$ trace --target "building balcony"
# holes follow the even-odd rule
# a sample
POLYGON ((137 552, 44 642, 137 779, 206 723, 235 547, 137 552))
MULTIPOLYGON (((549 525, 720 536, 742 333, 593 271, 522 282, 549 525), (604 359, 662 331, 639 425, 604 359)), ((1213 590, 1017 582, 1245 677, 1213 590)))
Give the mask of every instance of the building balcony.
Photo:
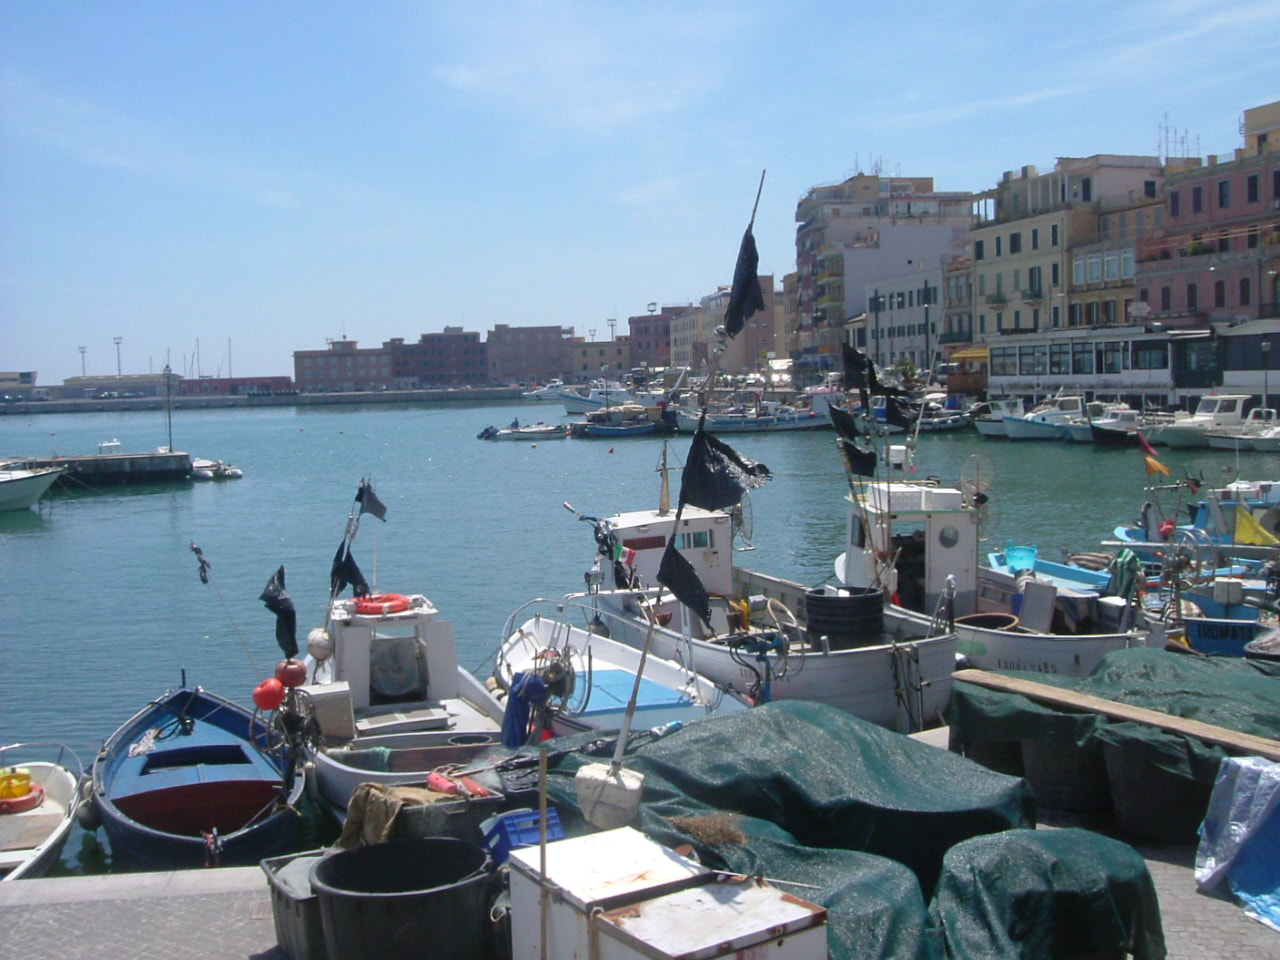
POLYGON ((943 332, 937 336, 937 343, 940 345, 946 345, 960 343, 968 343, 971 339, 971 334, 965 332, 955 331, 953 332, 943 332))
POLYGON ((990 305, 1003 305, 1008 303, 1008 297, 1001 291, 997 291, 997 292, 985 295, 985 302, 990 305))
POLYGON ((1021 299, 1025 302, 1038 302, 1043 300, 1043 291, 1038 288, 1031 288, 1021 291, 1021 299))

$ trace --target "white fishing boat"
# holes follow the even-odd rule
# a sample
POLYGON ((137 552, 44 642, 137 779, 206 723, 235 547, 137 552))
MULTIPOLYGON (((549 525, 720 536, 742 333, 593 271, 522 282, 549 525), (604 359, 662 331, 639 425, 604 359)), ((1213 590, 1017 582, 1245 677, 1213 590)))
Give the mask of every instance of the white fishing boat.
POLYGON ((1078 395, 1059 395, 1047 399, 1036 406, 1028 413, 1021 415, 1005 415, 1003 422, 1006 435, 1012 440, 1037 440, 1064 439, 1069 425, 1074 421, 1084 417, 1085 405, 1083 397, 1078 395))
POLYGON ((1007 438, 1003 420, 1007 416, 1021 416, 1024 411, 1021 398, 994 398, 975 405, 969 412, 974 426, 982 436, 992 438, 1007 438))
POLYGON ((0 466, 0 512, 22 510, 32 507, 47 491, 66 470, 62 467, 38 469, 27 469, 17 464, 0 466))
POLYGON ((327 627, 312 630, 307 642, 308 685, 299 686, 308 722, 314 717, 316 734, 308 750, 321 798, 342 812, 360 783, 404 784, 425 781, 429 773, 444 764, 464 761, 477 751, 500 742, 503 708, 482 683, 458 663, 452 624, 441 618, 435 606, 423 595, 380 594, 361 598, 335 600, 330 607, 327 627))
POLYGON ((1210 394, 1201 397, 1193 414, 1177 417, 1174 421, 1156 429, 1152 429, 1147 436, 1148 442, 1165 444, 1171 447, 1192 449, 1208 447, 1207 434, 1211 431, 1239 425, 1243 422, 1245 414, 1245 404, 1252 399, 1250 395, 1210 394))
POLYGON ((908 732, 936 725, 949 698, 956 651, 954 635, 945 627, 922 624, 888 608, 880 591, 839 592, 808 589, 801 583, 738 567, 734 562, 734 540, 744 534, 742 505, 730 511, 708 510, 685 504, 677 532, 675 511, 662 506, 603 518, 581 517, 592 523, 600 550, 588 574, 589 591, 564 598, 598 609, 613 638, 640 649, 650 642, 653 655, 676 662, 758 703, 774 699, 818 700, 880 725, 908 732), (687 560, 712 599, 709 625, 656 582, 665 547, 673 536, 679 553, 687 560), (615 551, 626 559, 620 565, 611 560, 615 551))
POLYGON ((58 859, 75 822, 82 801, 81 784, 83 769, 78 757, 67 747, 53 743, 19 743, 0 747, 0 882, 44 875, 58 859))
POLYGON ((634 728, 666 728, 683 725, 714 714, 747 710, 750 705, 739 695, 700 676, 688 666, 650 654, 641 662, 641 650, 609 638, 609 623, 614 619, 584 600, 535 600, 524 604, 509 617, 503 632, 506 638, 498 652, 492 675, 504 699, 521 696, 520 677, 537 677, 542 683, 536 705, 527 706, 520 716, 529 719, 516 725, 525 732, 522 741, 539 741, 544 730, 560 736, 592 729, 621 729, 632 696, 635 692, 634 728), (576 615, 582 617, 581 627, 566 621, 576 615), (638 689, 634 680, 642 669, 642 678, 638 689))
POLYGON ((238 467, 220 460, 213 460, 202 458, 193 458, 191 476, 196 481, 238 479, 243 476, 243 471, 238 467))
POLYGON ((545 385, 522 393, 522 399, 531 402, 548 402, 557 403, 561 401, 560 392, 564 385, 562 380, 557 378, 551 380, 545 385))
MULTIPOLYGON (((774 432, 829 428, 831 424, 829 416, 817 414, 813 408, 800 408, 772 401, 766 401, 750 407, 726 407, 706 414, 706 429, 713 434, 774 432)), ((693 433, 697 429, 701 414, 699 409, 682 407, 677 412, 677 427, 680 432, 693 433)))
POLYGON ((1132 591, 1127 597, 1111 595, 1106 575, 1101 586, 1055 575, 1032 556, 1011 574, 982 564, 979 551, 984 512, 990 503, 989 481, 968 475, 958 489, 926 484, 876 481, 860 483, 850 495, 846 548, 835 562, 835 583, 845 587, 883 590, 893 599, 885 609, 924 628, 938 622, 937 609, 944 603, 957 640, 957 649, 972 667, 1001 670, 1026 670, 1074 675, 1086 675, 1108 651, 1144 644, 1148 633, 1132 591))
POLYGON ((1273 426, 1250 438, 1250 445, 1253 450, 1259 452, 1280 452, 1280 426, 1273 426))
POLYGON ((1270 408, 1258 407, 1249 411, 1244 420, 1234 426, 1225 426, 1210 428, 1204 435, 1210 449, 1234 451, 1254 450, 1253 439, 1262 435, 1277 425, 1276 411, 1270 408))
POLYGON ((536 441, 546 439, 561 439, 568 435, 568 426, 564 424, 550 424, 543 422, 521 425, 518 420, 508 427, 504 428, 488 426, 478 435, 478 439, 497 440, 536 441))
POLYGON ((618 381, 595 380, 583 387, 573 387, 565 386, 561 388, 559 398, 563 405, 567 415, 575 415, 584 414, 604 407, 628 403, 635 399, 626 387, 618 381))

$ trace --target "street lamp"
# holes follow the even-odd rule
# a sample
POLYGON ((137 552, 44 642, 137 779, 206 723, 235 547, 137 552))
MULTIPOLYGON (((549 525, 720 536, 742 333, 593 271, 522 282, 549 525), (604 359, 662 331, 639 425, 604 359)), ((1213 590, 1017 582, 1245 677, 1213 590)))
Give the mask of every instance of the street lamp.
POLYGON ((616 318, 609 318, 606 322, 610 329, 610 337, 611 341, 616 340, 616 326, 618 322, 616 318))
POLYGON ((78 349, 81 356, 82 366, 82 378, 84 378, 86 374, 85 371, 85 362, 86 346, 79 346, 78 349))
POLYGON ((112 338, 116 347, 117 357, 117 376, 119 380, 121 376, 120 346, 122 341, 122 336, 116 336, 112 338))

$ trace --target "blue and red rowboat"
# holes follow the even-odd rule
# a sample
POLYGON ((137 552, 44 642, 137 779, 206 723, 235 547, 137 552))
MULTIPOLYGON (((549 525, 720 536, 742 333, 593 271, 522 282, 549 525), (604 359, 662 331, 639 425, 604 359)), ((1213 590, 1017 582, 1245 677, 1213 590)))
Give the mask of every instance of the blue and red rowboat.
POLYGON ((265 716, 197 687, 185 688, 157 697, 107 739, 92 768, 93 796, 117 866, 157 869, 194 866, 247 865, 288 850, 301 820, 297 808, 304 786, 304 773, 294 748, 271 726, 265 716))

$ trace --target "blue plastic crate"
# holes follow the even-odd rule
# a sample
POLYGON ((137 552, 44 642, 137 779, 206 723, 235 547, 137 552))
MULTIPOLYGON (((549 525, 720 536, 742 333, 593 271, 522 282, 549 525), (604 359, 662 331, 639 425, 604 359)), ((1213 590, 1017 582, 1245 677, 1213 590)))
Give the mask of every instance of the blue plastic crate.
MULTIPOLYGON (((539 844, 541 832, 539 812, 532 810, 519 810, 505 813, 485 823, 485 842, 495 866, 505 863, 512 850, 539 844)), ((547 816, 547 841, 563 839, 565 835, 556 810, 548 807, 547 816)))

